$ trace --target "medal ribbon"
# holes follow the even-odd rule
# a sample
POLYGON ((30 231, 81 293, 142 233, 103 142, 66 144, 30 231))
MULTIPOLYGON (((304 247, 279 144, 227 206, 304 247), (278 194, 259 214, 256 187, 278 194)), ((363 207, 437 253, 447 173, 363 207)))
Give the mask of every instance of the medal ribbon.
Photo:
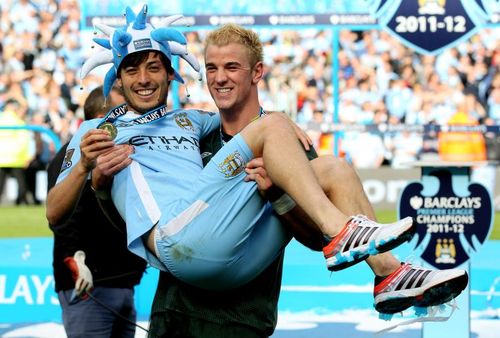
MULTIPOLYGON (((122 126, 139 125, 144 124, 151 123, 165 117, 169 112, 166 105, 163 105, 146 113, 132 120, 127 122, 123 125, 119 125, 122 126)), ((126 103, 125 104, 112 108, 106 115, 99 124, 98 128, 104 124, 109 123, 113 124, 119 117, 125 115, 128 111, 126 103)))
POLYGON ((127 112, 127 106, 126 104, 122 104, 113 108, 109 111, 98 125, 97 128, 101 127, 103 124, 108 122, 112 124, 113 124, 116 119, 121 116, 126 114, 127 112))

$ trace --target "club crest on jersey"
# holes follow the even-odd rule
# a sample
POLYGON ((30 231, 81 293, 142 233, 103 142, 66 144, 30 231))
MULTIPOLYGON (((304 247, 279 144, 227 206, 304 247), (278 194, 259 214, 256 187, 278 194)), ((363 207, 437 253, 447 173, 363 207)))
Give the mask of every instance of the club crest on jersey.
POLYGON ((73 149, 69 149, 66 151, 62 166, 60 172, 62 172, 71 167, 72 165, 72 157, 75 151, 75 149, 71 148, 73 149))
POLYGON ((180 114, 176 114, 174 118, 178 126, 186 130, 193 131, 195 130, 193 125, 190 119, 188 118, 187 113, 178 113, 180 114))
POLYGON ((229 155, 220 163, 218 165, 219 168, 225 176, 227 178, 233 177, 239 174, 244 171, 246 163, 241 155, 238 151, 234 151, 233 153, 229 155))

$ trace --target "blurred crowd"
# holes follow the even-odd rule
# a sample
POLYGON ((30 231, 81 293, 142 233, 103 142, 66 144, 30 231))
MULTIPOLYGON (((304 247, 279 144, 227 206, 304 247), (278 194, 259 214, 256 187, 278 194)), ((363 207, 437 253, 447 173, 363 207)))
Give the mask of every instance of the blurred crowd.
MULTIPOLYGON (((453 123, 470 125, 483 124, 500 125, 500 33, 498 28, 484 29, 466 41, 435 56, 420 55, 405 46, 396 38, 382 30, 360 31, 340 30, 338 54, 334 57, 332 47, 332 31, 309 28, 294 30, 257 28, 264 44, 266 75, 260 86, 263 109, 285 111, 311 134, 320 153, 331 153, 335 150, 359 168, 376 168, 384 164, 401 169, 410 161, 442 157, 440 143, 446 141, 442 135, 424 134, 405 130, 391 133, 345 131, 334 137, 325 131, 335 124, 358 126, 375 124, 442 125, 453 123), (334 77, 338 77, 338 88, 334 88, 334 77), (338 95, 338 103, 334 104, 334 95, 338 95)), ((82 121, 82 104, 87 94, 101 82, 105 71, 91 73, 81 84, 78 76, 79 68, 86 58, 97 51, 91 42, 92 32, 81 30, 79 0, 1 0, 0 12, 0 125, 28 125, 45 127, 53 131, 62 144, 68 141, 82 121)), ((18 146, 0 146, 0 193, 4 190, 5 177, 14 176, 21 188, 16 203, 39 203, 33 191, 33 173, 44 168, 55 152, 54 142, 44 133, 19 131, 0 131, 0 143, 18 146), (12 133, 19 136, 28 142, 20 142, 12 133)), ((215 109, 203 78, 181 62, 178 66, 188 83, 177 87, 177 98, 168 104, 211 110, 215 109)), ((469 151, 483 154, 474 161, 500 155, 498 134, 482 135, 481 145, 469 151)), ((207 31, 186 32, 189 50, 202 62, 203 40, 207 31)))
MULTIPOLYGON (((48 128, 53 131, 62 142, 66 142, 79 126, 78 112, 81 108, 85 93, 80 92, 76 75, 83 59, 80 42, 80 13, 78 0, 2 0, 0 9, 0 125, 31 125, 48 128)), ((15 204, 40 204, 35 194, 36 180, 36 172, 44 169, 55 152, 54 144, 45 133, 18 131, 1 131, 0 136, 0 194, 4 189, 6 178, 12 176, 16 178, 19 189, 15 204)))
MULTIPOLYGON (((471 125, 500 123, 500 45, 499 30, 485 29, 454 48, 446 49, 436 56, 427 56, 415 53, 398 42, 394 37, 383 31, 372 31, 362 32, 342 31, 340 38, 342 49, 339 55, 340 71, 339 122, 347 124, 384 123, 389 124, 436 124, 440 125, 455 124, 471 125)), ((370 136, 372 142, 366 142, 366 135, 352 133, 344 139, 346 153, 356 164, 357 158, 374 152, 385 153, 382 162, 388 163, 395 167, 401 167, 412 160, 434 158, 449 159, 452 145, 450 135, 425 135, 405 131, 398 133, 370 136), (363 152, 359 139, 370 148, 363 152)), ((482 147, 471 149, 469 154, 464 151, 460 156, 465 160, 486 160, 486 139, 482 147)), ((474 133, 457 137, 464 141, 477 143, 474 133)))
MULTIPOLYGON (((483 30, 468 40, 435 56, 421 55, 404 46, 398 39, 384 31, 340 31, 338 63, 334 65, 332 46, 332 32, 328 30, 304 29, 293 31, 259 29, 259 33, 265 44, 265 60, 267 75, 260 85, 263 109, 287 111, 299 124, 305 127, 316 142, 316 147, 323 153, 331 153, 334 149, 334 139, 331 134, 323 132, 335 124, 350 126, 381 124, 392 125, 437 125, 458 124, 474 126, 479 124, 500 125, 500 28, 483 30), (338 77, 338 109, 334 103, 334 76, 338 77)), ((447 159, 447 152, 454 149, 450 135, 426 134, 409 129, 390 133, 342 132, 335 147, 341 156, 346 156, 357 168, 376 168, 385 164, 398 168, 407 167, 408 163, 421 159, 447 159)), ((461 159, 474 161, 489 159, 500 159, 498 134, 487 135, 469 150, 462 149, 461 159)), ((199 106, 209 109, 213 107, 204 82, 196 81, 196 74, 191 74, 188 98, 184 89, 179 92, 182 102, 187 105, 199 106)), ((189 33, 190 48, 201 59, 204 32, 189 33)), ((472 139, 472 143, 477 143, 477 134, 451 135, 460 142, 472 139)))

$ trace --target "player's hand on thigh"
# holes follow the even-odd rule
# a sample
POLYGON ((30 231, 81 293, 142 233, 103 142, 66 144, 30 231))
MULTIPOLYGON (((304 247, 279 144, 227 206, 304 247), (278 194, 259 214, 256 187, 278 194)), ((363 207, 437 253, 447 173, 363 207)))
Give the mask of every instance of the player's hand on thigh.
POLYGON ((310 146, 313 144, 312 140, 308 134, 292 120, 291 119, 289 115, 283 112, 268 111, 268 113, 270 113, 277 114, 282 117, 290 123, 294 130, 300 143, 301 143, 306 151, 310 151, 310 146))
POLYGON ((306 151, 308 151, 310 150, 310 146, 313 144, 312 140, 307 133, 296 124, 294 123, 292 123, 292 125, 298 138, 298 139, 303 146, 306 151))
POLYGON ((265 168, 264 161, 262 157, 258 157, 251 160, 247 163, 245 170, 247 174, 244 181, 256 181, 259 191, 263 197, 271 201, 272 201, 280 197, 283 193, 280 188, 274 185, 267 173, 265 168))

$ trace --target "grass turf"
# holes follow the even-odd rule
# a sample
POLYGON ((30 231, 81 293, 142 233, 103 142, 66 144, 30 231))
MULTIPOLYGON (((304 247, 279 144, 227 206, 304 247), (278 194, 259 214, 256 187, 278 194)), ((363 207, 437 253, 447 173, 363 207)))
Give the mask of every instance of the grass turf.
MULTIPOLYGON (((45 215, 45 206, 0 206, 0 238, 19 237, 51 237, 52 233, 49 228, 45 215)), ((387 223, 396 221, 397 217, 396 211, 380 210, 376 212, 379 221, 383 223, 387 223)), ((500 240, 500 214, 498 211, 495 215, 493 229, 489 239, 500 240)))
POLYGON ((52 233, 48 226, 48 223, 45 217, 45 206, 0 206, 0 238, 19 237, 48 237, 52 236, 52 233))

